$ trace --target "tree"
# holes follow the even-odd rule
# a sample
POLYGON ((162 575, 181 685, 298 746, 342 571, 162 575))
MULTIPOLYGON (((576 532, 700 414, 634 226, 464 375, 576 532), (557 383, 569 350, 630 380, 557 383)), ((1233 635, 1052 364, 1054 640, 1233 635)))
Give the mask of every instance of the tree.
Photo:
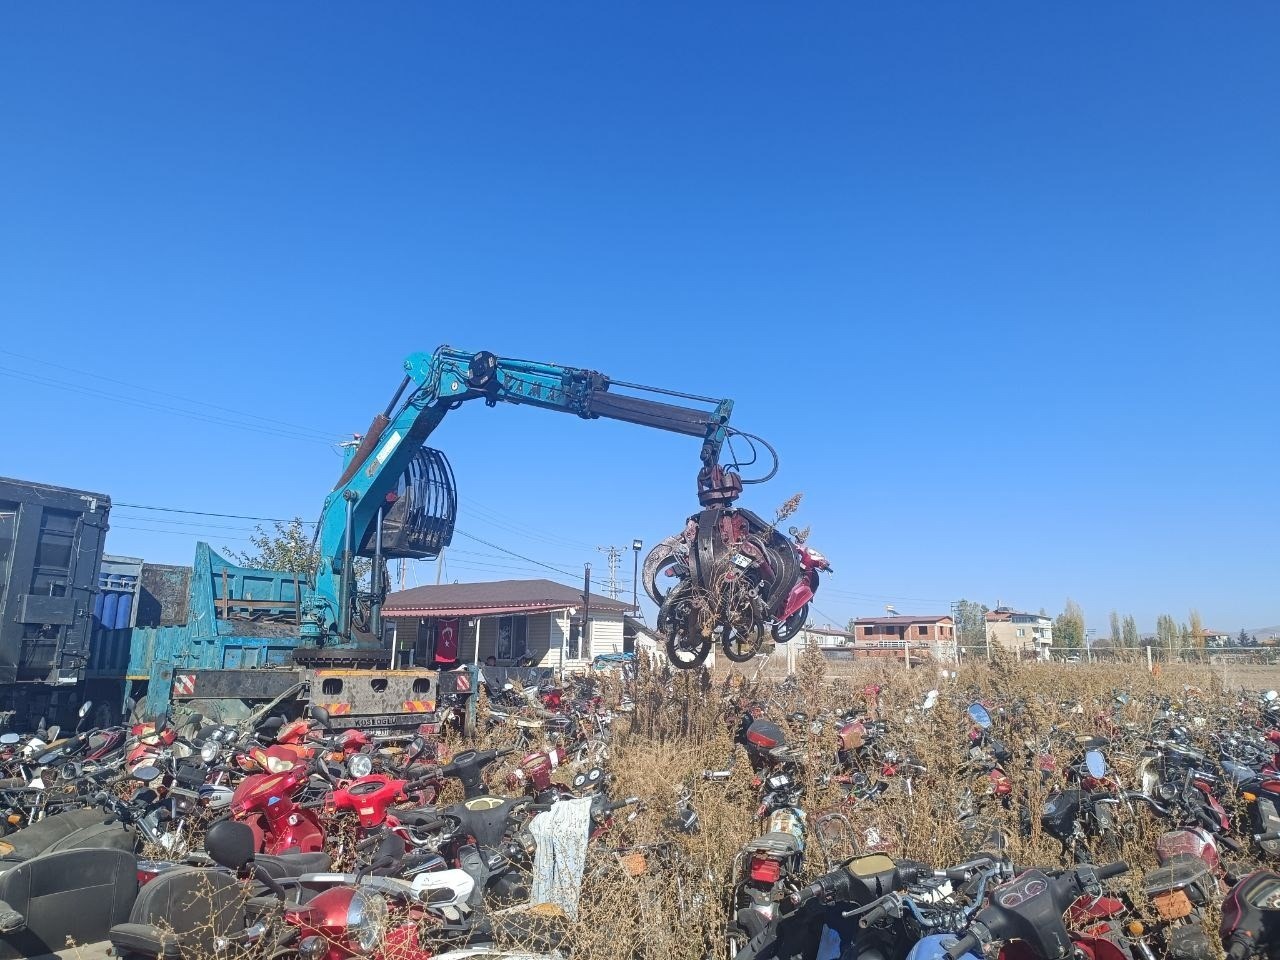
POLYGON ((1251 646, 1251 638, 1246 629, 1242 628, 1237 638, 1237 645, 1243 647, 1251 646))
POLYGON ((1110 614, 1110 642, 1113 648, 1118 649, 1124 645, 1124 640, 1120 617, 1117 611, 1112 610, 1110 614))
POLYGON ((1198 610, 1192 609, 1189 614, 1188 637, 1188 646, 1202 649, 1205 645, 1205 640, 1203 624, 1198 610))
POLYGON ((1163 614, 1158 617, 1157 624, 1157 641, 1160 647, 1168 651, 1175 651, 1179 641, 1179 632, 1177 623, 1171 615, 1163 614))
POLYGON ((1123 621, 1122 630, 1123 642, 1123 646, 1130 649, 1135 649, 1141 644, 1135 619, 1132 615, 1126 615, 1123 621))
POLYGON ((985 617, 989 608, 984 605, 962 599, 955 604, 956 624, 955 622, 956 634, 959 644, 966 647, 984 646, 986 641, 986 624, 985 617))
POLYGON ((1081 649, 1085 644, 1086 630, 1083 610, 1076 602, 1068 598, 1064 610, 1054 621, 1054 646, 1075 650, 1081 649))
POLYGON ((238 565, 272 570, 293 572, 310 576, 316 568, 318 551, 314 549, 311 535, 307 533, 304 522, 296 517, 287 523, 275 522, 273 533, 268 533, 260 524, 249 539, 255 549, 251 551, 235 551, 224 548, 228 556, 238 565))

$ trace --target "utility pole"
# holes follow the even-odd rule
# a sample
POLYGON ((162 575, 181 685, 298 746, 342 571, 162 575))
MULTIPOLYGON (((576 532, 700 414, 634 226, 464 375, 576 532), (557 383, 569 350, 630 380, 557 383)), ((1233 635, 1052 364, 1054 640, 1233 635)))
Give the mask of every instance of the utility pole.
POLYGON ((612 599, 617 600, 620 592, 617 576, 622 554, 622 549, 615 546, 600 547, 596 550, 606 554, 609 571, 609 576, 606 591, 612 599))
POLYGON ((445 551, 442 547, 437 559, 437 568, 436 585, 440 585, 444 576, 445 570, 445 551))
POLYGON ((638 596, 638 573, 639 553, 643 546, 643 542, 640 538, 633 539, 632 546, 634 559, 633 568, 633 616, 639 617, 638 596))
POLYGON ((583 615, 580 636, 579 658, 587 660, 587 654, 590 649, 588 635, 589 627, 591 566, 588 562, 584 567, 583 615))

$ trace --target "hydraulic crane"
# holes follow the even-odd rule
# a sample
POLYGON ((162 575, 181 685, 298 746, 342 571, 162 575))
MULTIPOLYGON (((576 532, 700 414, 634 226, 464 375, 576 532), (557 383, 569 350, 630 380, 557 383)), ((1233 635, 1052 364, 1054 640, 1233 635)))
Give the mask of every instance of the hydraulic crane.
POLYGON ((702 441, 697 487, 701 505, 729 505, 740 495, 743 482, 734 465, 720 466, 721 450, 735 431, 729 425, 734 402, 614 380, 594 371, 546 363, 499 357, 489 352, 469 353, 445 346, 432 353, 414 353, 404 361, 404 378, 386 407, 348 454, 343 473, 325 502, 317 530, 319 565, 313 588, 302 605, 300 631, 303 645, 295 650, 295 661, 308 666, 339 665, 377 667, 386 665, 391 653, 383 647, 380 609, 386 593, 385 562, 398 558, 430 559, 451 542, 458 503, 452 472, 443 454, 423 444, 447 414, 471 400, 534 406, 590 419, 613 419, 695 437, 702 441), (363 593, 357 589, 356 557, 372 560, 371 588, 363 593), (640 393, 692 402, 703 406, 685 406, 636 394, 640 393))

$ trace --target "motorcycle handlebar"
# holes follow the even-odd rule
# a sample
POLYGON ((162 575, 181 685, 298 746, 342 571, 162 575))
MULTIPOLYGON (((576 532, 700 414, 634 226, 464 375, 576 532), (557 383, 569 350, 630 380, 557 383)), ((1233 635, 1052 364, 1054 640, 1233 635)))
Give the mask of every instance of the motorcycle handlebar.
POLYGON ((946 948, 945 955, 950 960, 957 960, 967 953, 976 953, 981 956, 982 941, 975 933, 971 931, 960 938, 957 942, 946 948))
POLYGON ((859 927, 866 928, 872 926, 889 915, 889 900, 887 899, 873 907, 859 919, 859 927))
POLYGON ((1253 835, 1253 839, 1257 842, 1268 842, 1280 840, 1280 830, 1266 832, 1253 835))

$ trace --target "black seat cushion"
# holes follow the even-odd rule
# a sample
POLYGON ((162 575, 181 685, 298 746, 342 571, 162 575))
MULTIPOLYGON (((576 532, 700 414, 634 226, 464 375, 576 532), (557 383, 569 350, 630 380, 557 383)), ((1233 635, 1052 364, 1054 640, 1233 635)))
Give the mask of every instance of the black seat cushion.
POLYGON ((0 959, 9 960, 65 950, 69 940, 82 944, 104 941, 113 926, 128 919, 138 891, 136 859, 131 852, 108 849, 83 849, 48 853, 14 866, 0 876, 0 899, 24 917, 26 922, 23 930, 0 938, 0 959))
POLYGON ((101 810, 87 808, 48 816, 39 822, 11 834, 0 841, 0 861, 24 861, 45 852, 55 843, 84 828, 102 825, 106 817, 101 810))
POLYGON ((181 867, 164 872, 142 887, 131 911, 127 931, 116 928, 111 931, 111 941, 123 950, 138 951, 133 941, 144 932, 140 928, 150 926, 174 934, 180 942, 183 956, 211 956, 215 951, 215 938, 242 932, 246 927, 245 890, 234 876, 219 870, 191 867, 181 867))
POLYGON ((310 873, 319 873, 328 872, 332 866, 332 861, 329 855, 323 852, 314 852, 310 853, 290 853, 274 855, 256 854, 253 862, 264 869, 273 879, 280 880, 298 877, 310 873))

